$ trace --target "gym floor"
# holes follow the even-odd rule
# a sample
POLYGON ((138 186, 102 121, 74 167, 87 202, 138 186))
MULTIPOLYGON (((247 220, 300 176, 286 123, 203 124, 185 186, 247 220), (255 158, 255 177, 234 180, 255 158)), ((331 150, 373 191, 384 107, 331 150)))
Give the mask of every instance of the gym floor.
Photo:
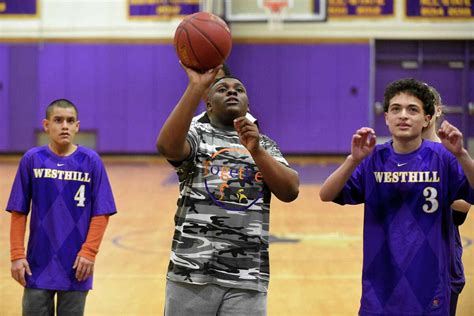
MULTIPOLYGON (((295 157, 289 159, 292 166, 298 170, 301 179, 300 196, 294 203, 286 204, 272 198, 271 219, 271 244, 270 248, 271 276, 268 305, 269 315, 331 315, 357 315, 361 290, 363 206, 339 206, 335 204, 320 202, 318 194, 320 185, 325 178, 344 159, 337 157, 295 157)), ((103 157, 113 188, 119 213, 111 218, 96 262, 94 288, 89 294, 85 314, 101 316, 114 315, 163 315, 165 276, 168 264, 173 227, 173 220, 178 192, 177 180, 172 168, 160 157, 132 157, 103 157)), ((0 211, 0 315, 21 315, 22 287, 10 277, 9 246, 9 214, 0 211)), ((474 310, 474 251, 472 245, 474 238, 474 221, 471 214, 461 228, 461 233, 465 247, 463 259, 466 272, 466 286, 459 299, 457 316, 470 316, 474 310)), ((0 156, 0 207, 5 208, 20 156, 0 156)))

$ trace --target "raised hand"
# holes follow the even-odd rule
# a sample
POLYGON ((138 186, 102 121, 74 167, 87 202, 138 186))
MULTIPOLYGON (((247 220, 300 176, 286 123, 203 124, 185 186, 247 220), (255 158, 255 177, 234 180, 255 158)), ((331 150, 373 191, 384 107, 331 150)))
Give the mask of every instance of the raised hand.
POLYGON ((456 127, 452 125, 447 121, 445 119, 441 125, 440 129, 438 131, 438 135, 441 140, 442 144, 452 153, 456 156, 462 153, 464 148, 463 145, 463 136, 461 132, 456 127))
POLYGON ((356 131, 356 133, 352 136, 351 151, 351 155, 354 160, 359 161, 363 160, 366 157, 372 152, 375 146, 376 142, 376 136, 374 131, 372 128, 364 127, 356 131))
POLYGON ((214 81, 216 76, 218 72, 222 67, 222 65, 220 65, 213 69, 208 70, 202 73, 199 72, 182 64, 180 60, 180 63, 183 68, 188 76, 189 80, 190 83, 201 84, 206 86, 207 87, 214 81))
POLYGON ((240 141, 243 146, 245 146, 250 153, 256 152, 259 148, 260 134, 257 125, 253 123, 245 117, 239 117, 234 120, 234 126, 239 136, 240 141))

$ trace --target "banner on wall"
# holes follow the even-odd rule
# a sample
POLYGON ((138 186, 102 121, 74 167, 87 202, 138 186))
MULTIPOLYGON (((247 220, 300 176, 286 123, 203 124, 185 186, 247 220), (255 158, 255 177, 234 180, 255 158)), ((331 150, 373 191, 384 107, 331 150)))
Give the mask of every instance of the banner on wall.
POLYGON ((37 17, 39 10, 38 0, 0 0, 0 18, 3 17, 37 17))
POLYGON ((357 18, 361 17, 364 18, 387 17, 394 17, 394 0, 328 0, 328 14, 329 18, 357 18))
POLYGON ((199 11, 200 7, 199 4, 200 0, 128 0, 128 10, 129 18, 134 19, 153 19, 168 20, 185 16, 199 11))
POLYGON ((411 18, 438 18, 447 19, 470 18, 474 17, 474 0, 405 0, 406 13, 406 17, 411 18))

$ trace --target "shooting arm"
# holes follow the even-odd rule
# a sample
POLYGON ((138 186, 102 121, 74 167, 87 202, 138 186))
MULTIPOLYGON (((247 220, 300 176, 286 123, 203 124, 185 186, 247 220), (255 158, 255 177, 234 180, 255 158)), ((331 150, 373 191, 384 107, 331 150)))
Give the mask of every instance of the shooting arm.
POLYGON ((189 130, 192 119, 206 87, 202 85, 190 83, 180 100, 164 124, 157 139, 157 149, 163 156, 170 160, 177 161, 181 161, 185 159, 189 156, 191 149, 189 144, 186 140, 186 137, 189 130))

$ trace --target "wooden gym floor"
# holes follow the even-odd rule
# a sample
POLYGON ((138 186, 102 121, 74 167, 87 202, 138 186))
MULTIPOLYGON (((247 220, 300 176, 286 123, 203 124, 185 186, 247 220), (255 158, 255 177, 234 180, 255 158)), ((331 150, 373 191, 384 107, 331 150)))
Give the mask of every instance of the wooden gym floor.
MULTIPOLYGON (((362 218, 363 206, 342 206, 320 202, 318 194, 319 186, 325 177, 342 160, 338 158, 305 158, 290 158, 290 163, 299 171, 301 179, 300 196, 294 203, 286 204, 272 198, 271 225, 272 242, 270 247, 271 265, 271 277, 268 306, 269 315, 310 315, 321 316, 344 315, 357 315, 361 290, 362 230, 362 218)), ((119 213, 111 218, 96 264, 94 290, 90 292, 86 306, 86 315, 106 316, 111 315, 162 315, 163 311, 165 279, 173 230, 173 220, 178 192, 177 182, 173 171, 165 161, 158 157, 104 157, 114 192, 119 213)), ((0 315, 20 315, 22 287, 10 277, 9 244, 9 213, 0 212, 0 315)), ((461 228, 461 232, 465 246, 463 259, 466 272, 467 284, 459 299, 458 316, 468 316, 474 314, 474 230, 473 213, 461 228)), ((5 208, 19 158, 2 156, 0 160, 0 208, 5 208)))

